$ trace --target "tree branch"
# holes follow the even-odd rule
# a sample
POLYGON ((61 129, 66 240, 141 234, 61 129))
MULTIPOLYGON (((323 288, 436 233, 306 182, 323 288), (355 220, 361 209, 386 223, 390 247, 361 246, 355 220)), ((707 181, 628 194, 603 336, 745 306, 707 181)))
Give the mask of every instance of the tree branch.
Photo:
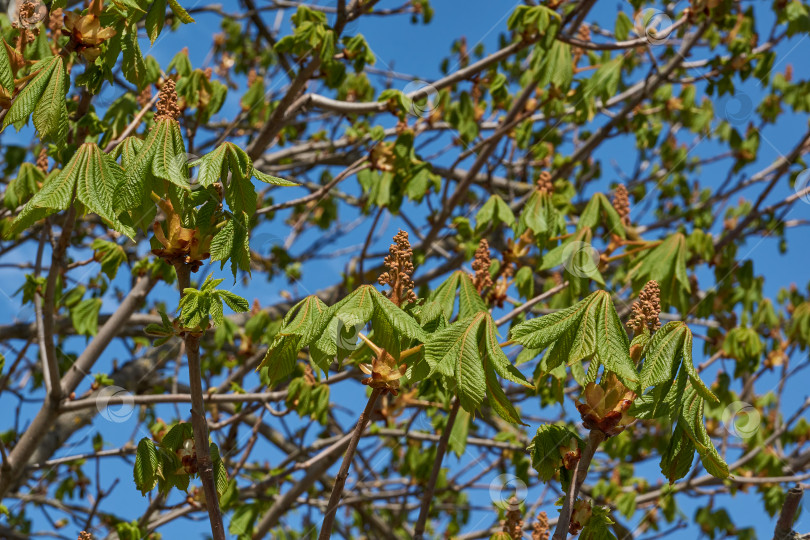
POLYGON ((448 445, 450 436, 460 407, 460 402, 457 397, 453 403, 445 426, 438 444, 431 474, 429 479, 423 497, 422 495, 420 510, 414 530, 414 540, 423 540, 425 527, 429 514, 430 506, 434 495, 436 482, 441 469, 442 462, 448 445))

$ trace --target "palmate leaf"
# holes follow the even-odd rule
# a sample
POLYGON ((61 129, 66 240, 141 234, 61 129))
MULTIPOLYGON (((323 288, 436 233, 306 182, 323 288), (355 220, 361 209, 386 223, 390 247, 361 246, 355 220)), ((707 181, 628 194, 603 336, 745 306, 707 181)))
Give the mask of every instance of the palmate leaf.
POLYGON ((704 422, 704 400, 719 403, 717 398, 702 381, 693 365, 692 352, 692 333, 684 322, 671 322, 657 331, 647 344, 643 353, 644 363, 641 374, 643 388, 654 386, 651 390, 636 400, 628 414, 641 419, 654 419, 659 418, 677 422, 666 451, 661 457, 660 468, 671 483, 685 476, 688 472, 696 450, 707 472, 719 478, 726 478, 729 474, 727 465, 714 446, 706 430, 704 422))
POLYGON ((511 381, 528 387, 532 387, 525 378, 509 361, 497 341, 497 333, 494 321, 488 311, 479 311, 476 315, 461 319, 433 335, 425 345, 425 361, 429 367, 428 378, 438 373, 456 383, 453 389, 465 411, 473 413, 481 406, 485 398, 489 398, 489 404, 496 413, 508 422, 519 424, 521 419, 498 382, 497 375, 511 381))
POLYGON ((250 179, 254 177, 263 182, 281 186, 294 186, 298 184, 258 172, 246 152, 231 142, 226 142, 189 165, 193 167, 199 167, 199 181, 201 185, 207 187, 217 182, 222 182, 225 187, 226 202, 234 212, 243 210, 252 215, 256 209, 256 194, 250 179))
POLYGON ((116 230, 132 238, 135 231, 121 223, 112 206, 114 187, 123 176, 122 168, 109 156, 100 150, 95 143, 84 143, 76 152, 63 170, 56 175, 48 178, 42 189, 33 196, 8 230, 8 235, 14 235, 29 227, 38 220, 59 210, 67 209, 75 196, 90 211, 97 214, 116 230))
POLYGON ((221 268, 224 268, 226 261, 230 261, 233 275, 235 280, 239 269, 250 273, 249 223, 249 218, 247 212, 240 212, 229 217, 224 227, 218 231, 211 242, 210 253, 212 261, 221 261, 221 268))
MULTIPOLYGON (((285 317, 282 328, 276 336, 260 368, 267 365, 269 378, 273 381, 280 380, 291 372, 298 354, 304 347, 309 347, 311 359, 326 373, 331 362, 335 357, 340 362, 357 349, 359 331, 369 323, 376 334, 384 328, 388 334, 387 339, 408 345, 415 341, 423 344, 427 339, 424 331, 413 317, 397 306, 372 286, 363 285, 336 304, 328 308, 317 298, 309 297, 292 308, 285 317)), ((400 351, 391 349, 389 353, 396 355, 400 351)), ((415 359, 417 354, 408 358, 415 359)))
POLYGON ((16 177, 9 182, 4 193, 3 202, 6 208, 12 211, 25 202, 39 190, 39 186, 44 184, 46 180, 46 174, 32 163, 22 163, 16 177))
POLYGON ((536 238, 542 238, 544 242, 551 236, 562 233, 565 229, 565 222, 563 216, 554 206, 551 194, 544 191, 535 190, 531 195, 524 206, 515 227, 515 235, 518 237, 524 234, 527 230, 531 230, 536 238))
POLYGON ((451 319, 454 311, 456 295, 457 290, 459 293, 459 319, 463 319, 482 311, 486 311, 487 307, 475 288, 469 275, 465 272, 460 270, 454 272, 441 284, 436 288, 430 296, 428 300, 437 302, 441 307, 447 320, 451 319))
POLYGON ((562 265, 566 279, 573 283, 581 283, 578 288, 584 290, 587 286, 587 280, 591 279, 602 286, 606 285, 598 267, 598 254, 592 246, 592 231, 590 227, 582 227, 564 242, 548 251, 544 256, 540 270, 549 270, 562 265))
POLYGON ((39 61, 35 66, 34 76, 15 98, 3 121, 2 131, 9 125, 25 120, 33 113, 34 124, 42 139, 57 142, 64 140, 67 134, 68 122, 66 99, 68 80, 63 61, 60 56, 53 56, 39 61))
POLYGON ((689 293, 691 288, 686 271, 686 263, 687 251, 686 240, 683 234, 677 233, 666 239, 658 246, 648 252, 629 274, 632 280, 634 290, 639 291, 649 280, 655 280, 660 284, 662 309, 672 305, 683 311, 685 310, 689 293))
POLYGON ((298 353, 302 348, 319 336, 323 329, 319 324, 322 317, 328 308, 318 297, 313 295, 305 298, 293 306, 283 320, 282 327, 275 336, 262 362, 256 370, 267 368, 266 373, 272 386, 287 377, 293 372, 298 353))
POLYGON ((694 388, 703 398, 715 403, 719 403, 718 399, 706 386, 702 381, 693 365, 692 352, 692 332, 684 322, 674 321, 665 325, 654 334, 645 348, 643 354, 644 363, 641 372, 641 385, 643 389, 673 381, 680 367, 688 378, 694 388))
POLYGON ((616 312, 609 294, 604 291, 596 291, 573 306, 557 312, 521 323, 511 329, 510 339, 530 349, 542 350, 554 346, 548 352, 547 366, 549 370, 554 369, 564 361, 573 368, 584 360, 596 361, 606 369, 615 373, 625 386, 635 391, 639 389, 639 376, 629 355, 629 340, 616 312))
MULTIPOLYGON (((189 190, 187 157, 179 125, 175 119, 160 118, 156 121, 155 125, 142 144, 133 161, 125 163, 125 173, 115 190, 114 207, 123 210, 133 210, 151 202, 149 197, 153 188, 160 195, 164 190, 154 185, 153 179, 165 180, 184 190, 189 190)), ((127 155, 127 162, 132 159, 127 155)))
POLYGON ((214 288, 224 280, 212 278, 213 273, 209 275, 199 290, 192 288, 185 288, 179 304, 181 322, 185 328, 204 330, 209 325, 209 317, 214 326, 220 326, 224 323, 223 302, 235 312, 247 312, 250 308, 249 303, 243 298, 229 291, 214 288))
POLYGON ((579 535, 580 540, 617 540, 615 535, 611 531, 611 526, 615 523, 610 517, 610 508, 603 506, 595 506, 590 517, 585 525, 579 535))
POLYGON ((589 228, 595 230, 599 224, 603 224, 608 232, 619 236, 625 239, 625 231, 622 223, 621 218, 611 203, 603 193, 596 193, 592 197, 581 214, 577 225, 577 229, 589 228))

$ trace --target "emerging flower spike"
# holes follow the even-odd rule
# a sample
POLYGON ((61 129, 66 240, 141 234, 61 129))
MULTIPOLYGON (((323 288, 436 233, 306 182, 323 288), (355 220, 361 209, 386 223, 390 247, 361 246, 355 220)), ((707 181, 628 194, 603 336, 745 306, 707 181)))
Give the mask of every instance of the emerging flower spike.
POLYGON ((488 243, 486 239, 482 239, 475 253, 475 257, 472 266, 474 271, 473 282, 479 294, 492 285, 492 280, 490 272, 491 261, 489 247, 488 243))
POLYGON ((518 540, 523 538, 523 522, 521 518, 520 507, 520 502, 514 494, 508 501, 508 508, 505 517, 506 519, 502 521, 502 532, 499 537, 505 540, 518 540))
POLYGON ((36 164, 37 168, 41 170, 42 172, 47 174, 48 166, 49 162, 48 161, 48 155, 47 150, 44 146, 40 151, 37 158, 36 164))
POLYGON ((147 85, 139 94, 137 98, 137 102, 140 107, 143 108, 151 101, 152 97, 152 89, 151 85, 147 85))
POLYGON ((537 182, 538 190, 549 194, 553 193, 554 189, 552 181, 552 175, 547 171, 542 171, 539 175, 537 182))
POLYGON ((619 184, 615 189, 612 204, 614 208, 621 218, 623 223, 629 223, 629 217, 630 209, 629 196, 626 188, 623 184, 619 184))
POLYGON ((385 266, 389 269, 378 277, 379 285, 389 285, 391 290, 388 296, 395 305, 400 306, 407 302, 415 302, 417 298, 413 290, 415 284, 411 278, 414 271, 412 256, 413 251, 410 245, 407 232, 401 230, 393 238, 395 243, 390 246, 388 255, 385 259, 385 266))
POLYGON ((549 527, 548 518, 546 512, 540 512, 537 518, 537 520, 533 525, 532 540, 548 540, 550 532, 549 531, 549 527))
POLYGON ((660 289, 659 284, 654 280, 650 280, 644 287, 632 307, 632 316, 627 325, 636 333, 640 333, 646 326, 652 332, 660 328, 661 324, 659 318, 660 310, 660 289))
POLYGON ((171 79, 167 79, 164 83, 160 91, 160 95, 157 105, 157 114, 155 118, 156 120, 163 119, 170 119, 177 120, 180 115, 180 110, 177 104, 177 96, 175 88, 175 82, 171 79))

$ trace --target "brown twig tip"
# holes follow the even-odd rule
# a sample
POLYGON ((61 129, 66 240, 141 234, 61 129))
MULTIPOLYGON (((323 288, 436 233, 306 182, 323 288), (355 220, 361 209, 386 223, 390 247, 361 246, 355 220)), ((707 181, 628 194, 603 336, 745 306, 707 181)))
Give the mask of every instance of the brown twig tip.
POLYGON ((49 165, 47 149, 44 146, 40 151, 37 158, 36 163, 37 168, 43 172, 47 174, 48 166, 49 165))
POLYGON ((630 211, 630 207, 628 191, 623 184, 619 184, 615 189, 612 204, 614 208, 621 218, 623 222, 627 222, 630 211))
POLYGON ((395 243, 390 246, 388 255, 385 259, 385 265, 388 270, 379 276, 378 281, 380 285, 389 285, 391 290, 388 296, 398 307, 407 302, 415 302, 417 298, 413 290, 415 284, 411 278, 414 271, 412 260, 413 251, 409 241, 407 232, 400 230, 393 238, 395 243))
POLYGON ((661 311, 660 304, 660 289, 659 285, 654 279, 647 282, 632 307, 632 316, 628 324, 636 333, 641 332, 646 327, 653 331, 657 330, 661 326, 659 315, 661 311))
POLYGON ((533 525, 532 540, 548 540, 550 535, 548 518, 546 512, 540 512, 537 518, 537 520, 533 525))
POLYGON ((539 191, 551 194, 554 190, 551 173, 547 171, 540 172, 536 183, 539 191))
POLYGON ((482 239, 475 253, 475 257, 472 266, 474 271, 473 280, 474 285, 479 293, 488 288, 492 285, 492 279, 490 273, 491 261, 489 245, 487 239, 482 239))
POLYGON ((176 83, 171 79, 167 79, 164 83, 160 91, 159 99, 157 105, 157 111, 156 120, 161 119, 170 119, 177 120, 180 115, 180 110, 177 104, 176 83))

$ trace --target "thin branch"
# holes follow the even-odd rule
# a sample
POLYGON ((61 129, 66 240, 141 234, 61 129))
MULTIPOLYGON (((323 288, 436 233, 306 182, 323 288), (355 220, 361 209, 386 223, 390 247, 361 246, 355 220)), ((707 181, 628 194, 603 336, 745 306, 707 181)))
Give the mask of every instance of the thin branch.
POLYGON ((586 446, 578 462, 561 510, 560 514, 552 540, 566 540, 574 504, 580 489, 586 478, 589 467, 593 457, 598 447, 605 439, 605 434, 599 430, 591 430, 589 436, 586 446))
POLYGON ((460 406, 460 402, 457 397, 453 403, 446 424, 444 428, 437 448, 432 471, 425 490, 421 500, 420 510, 414 530, 414 540, 423 540, 425 527, 427 521, 432 500, 434 495, 436 483, 441 469, 442 462, 448 446, 449 440, 460 406))
POLYGON ((319 540, 327 540, 331 537, 333 525, 337 510, 343 491, 351 463, 357 448, 359 441, 372 412, 373 408, 382 392, 382 389, 374 389, 371 394, 364 410, 361 414, 358 420, 338 474, 332 491, 326 511, 323 523, 319 536, 319 540))
MULTIPOLYGON (((214 540, 226 540, 225 532, 218 497, 209 447, 209 439, 203 395, 200 350, 200 337, 192 332, 188 332, 185 337, 185 345, 189 371, 191 402, 191 418, 198 471, 203 487, 210 524, 214 540)), ((175 265, 178 281, 178 287, 182 295, 184 290, 190 286, 190 267, 182 263, 175 265)))

